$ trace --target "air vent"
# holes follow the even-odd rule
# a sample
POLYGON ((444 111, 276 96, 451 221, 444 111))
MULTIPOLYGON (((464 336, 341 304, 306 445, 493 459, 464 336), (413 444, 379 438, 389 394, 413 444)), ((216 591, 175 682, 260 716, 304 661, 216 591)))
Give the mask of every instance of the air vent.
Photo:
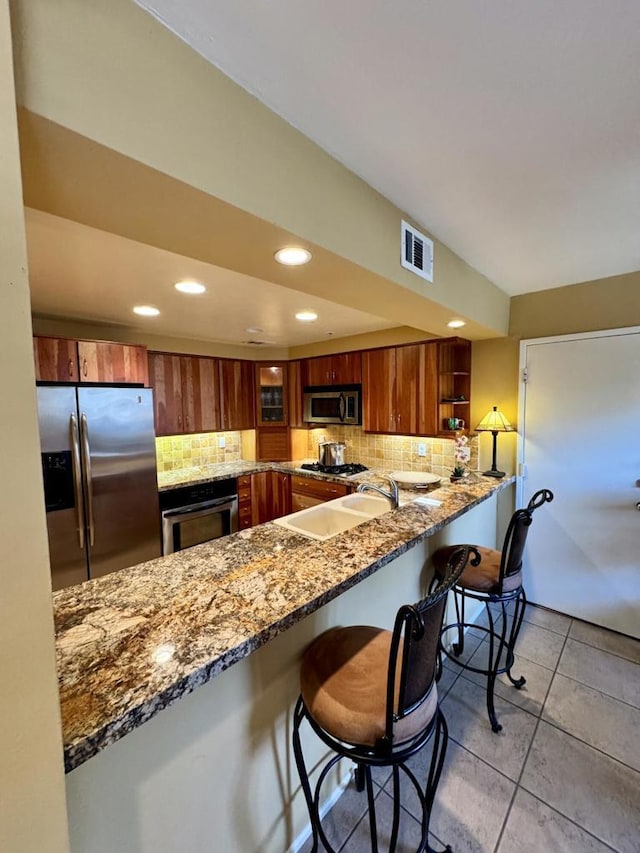
POLYGON ((258 346, 262 346, 267 344, 267 342, 262 340, 248 340, 243 343, 246 345, 258 346))
POLYGON ((401 265, 427 281, 433 282, 433 241, 422 234, 403 220, 401 226, 401 265))

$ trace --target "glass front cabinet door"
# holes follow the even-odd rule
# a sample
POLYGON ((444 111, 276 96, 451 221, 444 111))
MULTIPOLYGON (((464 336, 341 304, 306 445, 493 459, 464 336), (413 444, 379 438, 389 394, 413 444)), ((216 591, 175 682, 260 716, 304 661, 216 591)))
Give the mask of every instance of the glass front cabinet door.
POLYGON ((287 401, 287 391, 286 378, 287 374, 286 363, 265 364, 257 363, 256 368, 257 415, 257 425, 265 427, 274 426, 286 426, 288 422, 287 401))

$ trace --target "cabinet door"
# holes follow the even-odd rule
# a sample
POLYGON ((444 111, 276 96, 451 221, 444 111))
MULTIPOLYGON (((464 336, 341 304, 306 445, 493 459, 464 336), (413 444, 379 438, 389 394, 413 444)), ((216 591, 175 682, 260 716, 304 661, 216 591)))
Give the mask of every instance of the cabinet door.
POLYGON ((254 398, 254 362, 250 361, 228 360, 220 360, 219 365, 221 412, 221 430, 234 430, 253 429, 255 425, 254 398))
POLYGON ((208 432, 220 430, 220 400, 218 382, 218 359, 192 356, 182 356, 181 361, 181 377, 183 404, 184 426, 184 432, 191 433, 208 432))
POLYGON ((434 342, 420 345, 419 381, 418 416, 418 423, 417 434, 427 436, 435 436, 439 431, 438 366, 438 343, 434 342))
POLYGON ((362 381, 362 360, 360 351, 340 354, 332 357, 332 369, 335 384, 360 384, 362 381))
POLYGON ((182 433, 183 429, 182 387, 181 370, 181 357, 169 354, 149 352, 148 357, 149 373, 154 394, 154 414, 156 435, 173 435, 182 433))
POLYGON ((393 416, 396 433, 407 435, 418 434, 418 422, 419 400, 421 394, 419 369, 421 358, 421 345, 396 347, 395 372, 395 399, 393 416))
POLYGON ((149 384, 147 354, 146 347, 96 341, 78 341, 78 350, 81 382, 98 382, 128 384, 141 384, 145 386, 149 384))
POLYGON ((362 352, 363 430, 372 432, 395 433, 394 403, 395 347, 362 352))
POLYGON ((287 366, 288 372, 288 396, 289 424, 291 427, 300 428, 306 427, 303 418, 303 399, 301 361, 290 361, 287 366))
POLYGON ((273 471, 272 473, 272 513, 271 518, 273 519, 282 517, 291 513, 291 480, 290 475, 273 471))
POLYGON ((287 364, 283 363, 266 364, 258 362, 255 366, 256 394, 256 425, 260 427, 281 427, 288 425, 287 364))
POLYGON ((303 362, 305 385, 315 386, 320 385, 329 385, 333 383, 333 373, 334 367, 330 356, 307 359, 303 362))
POLYGON ((256 459, 259 461, 284 461, 289 460, 291 456, 290 448, 289 427, 272 428, 274 427, 266 428, 258 427, 256 430, 256 459))
POLYGON ((272 491, 271 478, 272 471, 265 471, 251 475, 252 522, 253 527, 254 526, 271 520, 271 493, 272 491))
POLYGON ((36 336, 33 341, 36 380, 58 382, 64 381, 75 382, 79 381, 77 342, 73 340, 36 336))

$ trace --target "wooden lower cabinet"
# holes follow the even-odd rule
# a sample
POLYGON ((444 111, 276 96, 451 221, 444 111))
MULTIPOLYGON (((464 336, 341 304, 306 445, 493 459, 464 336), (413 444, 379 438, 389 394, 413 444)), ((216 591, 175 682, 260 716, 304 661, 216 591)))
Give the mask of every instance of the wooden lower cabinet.
POLYGON ((237 478, 238 508, 238 525, 240 530, 248 528, 252 526, 252 480, 251 475, 244 475, 237 478))
POLYGON ((291 513, 349 494, 353 491, 353 485, 318 480, 296 475, 291 475, 291 513))
POLYGON ((253 525, 261 524, 291 513, 290 475, 274 471, 265 471, 251 475, 251 497, 252 513, 251 517, 253 525))

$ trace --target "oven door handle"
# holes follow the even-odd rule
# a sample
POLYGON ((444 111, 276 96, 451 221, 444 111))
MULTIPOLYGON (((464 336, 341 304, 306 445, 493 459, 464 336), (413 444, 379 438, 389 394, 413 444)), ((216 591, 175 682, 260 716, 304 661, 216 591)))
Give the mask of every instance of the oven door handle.
POLYGON ((223 509, 227 507, 232 507, 237 501, 237 495, 227 497, 204 503, 200 503, 163 511, 161 516, 165 519, 170 519, 188 516, 195 519, 210 514, 212 509, 223 509))

